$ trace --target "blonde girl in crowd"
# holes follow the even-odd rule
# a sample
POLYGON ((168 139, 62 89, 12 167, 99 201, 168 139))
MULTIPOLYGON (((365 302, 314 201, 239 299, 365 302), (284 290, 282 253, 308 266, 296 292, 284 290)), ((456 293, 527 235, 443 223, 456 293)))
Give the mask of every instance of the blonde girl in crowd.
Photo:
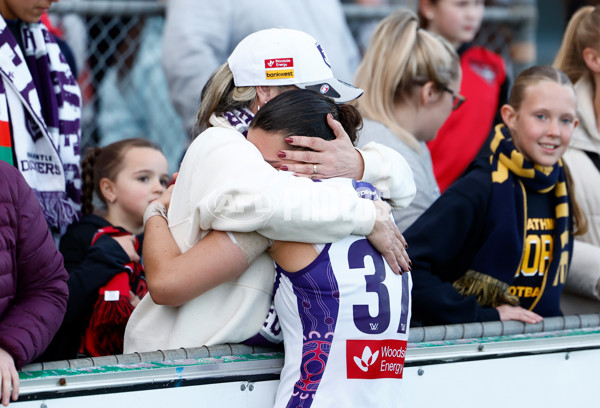
POLYGON ((499 320, 518 320, 528 323, 537 323, 544 317, 561 316, 559 299, 568 275, 573 248, 573 235, 585 233, 587 224, 573 193, 573 184, 562 158, 577 125, 577 101, 571 81, 561 70, 547 66, 536 66, 522 72, 516 79, 508 104, 502 106, 501 112, 504 124, 497 125, 490 147, 492 154, 448 189, 405 233, 413 266, 413 323, 430 325, 499 320))
POLYGON ((441 195, 433 171, 431 157, 425 142, 433 140, 446 118, 465 101, 459 93, 461 72, 458 56, 450 44, 443 39, 419 27, 418 19, 412 12, 403 10, 392 14, 380 22, 371 38, 369 46, 357 71, 355 83, 365 90, 365 94, 355 103, 365 120, 359 139, 359 146, 374 141, 386 145, 398 151, 409 164, 418 187, 416 197, 407 208, 393 210, 395 221, 401 232, 405 230, 441 195))
POLYGON ((600 310, 600 191, 597 186, 600 185, 600 6, 587 6, 582 8, 573 15, 566 29, 563 40, 554 64, 558 68, 564 71, 574 84, 578 103, 577 115, 581 123, 574 132, 570 145, 564 156, 564 160, 569 166, 573 179, 577 186, 576 197, 588 219, 590 227, 587 233, 578 237, 574 244, 573 260, 565 292, 562 299, 563 313, 596 313, 600 310))
POLYGON ((509 87, 505 63, 501 56, 484 47, 472 43, 482 24, 485 7, 485 0, 419 0, 419 13, 422 27, 445 38, 456 50, 459 55, 462 74, 459 93, 467 98, 462 107, 451 114, 439 131, 437 137, 428 143, 433 163, 434 172, 440 188, 442 192, 461 176, 478 154, 489 155, 488 144, 495 123, 501 123, 499 109, 506 101, 509 87))
POLYGON ((161 196, 169 182, 167 160, 158 147, 145 139, 133 138, 113 143, 102 148, 97 147, 88 149, 82 161, 83 193, 83 217, 81 221, 71 226, 61 240, 60 247, 70 277, 68 283, 70 293, 66 315, 60 330, 42 359, 48 361, 76 358, 80 356, 116 354, 122 353, 123 336, 125 325, 114 322, 126 321, 133 308, 147 291, 140 262, 142 248, 138 240, 143 232, 143 214, 148 204, 161 196), (105 290, 119 290, 118 300, 103 303, 105 290), (103 327, 90 328, 90 322, 93 318, 97 322, 104 321, 103 327), (96 209, 93 203, 94 194, 103 205, 96 209))

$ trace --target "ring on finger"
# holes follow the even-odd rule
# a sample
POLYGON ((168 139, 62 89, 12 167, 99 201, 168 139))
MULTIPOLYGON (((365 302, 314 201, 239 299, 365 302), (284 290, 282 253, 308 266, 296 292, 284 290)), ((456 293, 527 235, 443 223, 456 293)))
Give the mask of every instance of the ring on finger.
POLYGON ((317 172, 317 165, 315 164, 313 164, 313 170, 312 174, 316 174, 317 172))

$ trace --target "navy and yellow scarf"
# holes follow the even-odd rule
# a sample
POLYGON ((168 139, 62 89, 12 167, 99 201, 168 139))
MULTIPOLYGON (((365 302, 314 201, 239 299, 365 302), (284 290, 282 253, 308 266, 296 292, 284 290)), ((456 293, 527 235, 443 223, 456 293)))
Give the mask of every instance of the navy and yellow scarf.
MULTIPOLYGON (((566 274, 566 271, 558 271, 558 263, 563 257, 563 263, 567 266, 572 244, 570 237, 570 209, 564 168, 561 159, 552 167, 541 166, 528 161, 514 146, 507 128, 503 124, 495 127, 495 135, 491 144, 491 161, 492 194, 488 211, 484 235, 484 241, 465 276, 454 282, 454 287, 465 296, 472 295, 476 296, 480 305, 494 307, 506 303, 514 305, 520 304, 518 298, 508 292, 522 261, 526 228, 527 206, 525 189, 545 193, 554 190, 555 210, 555 242, 553 256, 548 272, 566 274)), ((556 297, 556 305, 563 284, 554 285, 556 277, 545 274, 539 298, 533 303, 532 310, 543 296, 556 297)))

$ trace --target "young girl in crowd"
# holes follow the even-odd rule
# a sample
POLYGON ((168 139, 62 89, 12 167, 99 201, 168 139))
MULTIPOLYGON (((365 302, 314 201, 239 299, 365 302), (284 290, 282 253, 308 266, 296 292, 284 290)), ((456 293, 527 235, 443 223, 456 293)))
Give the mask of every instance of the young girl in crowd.
POLYGON ((578 102, 578 117, 581 125, 576 128, 570 144, 564 156, 564 160, 569 166, 573 179, 577 186, 576 197, 589 221, 590 227, 588 232, 578 237, 574 243, 574 255, 562 303, 563 313, 597 313, 600 309, 600 243, 600 165, 600 138, 598 117, 600 117, 600 6, 586 6, 574 14, 568 25, 554 65, 565 72, 575 84, 575 91, 578 102))
POLYGON ((495 320, 519 320, 529 323, 538 323, 543 317, 560 316, 559 299, 568 274, 573 245, 573 235, 584 233, 587 227, 574 195, 568 171, 561 158, 567 147, 577 123, 576 100, 572 84, 565 74, 552 67, 536 66, 522 72, 515 81, 508 104, 500 108, 504 124, 497 126, 490 147, 492 155, 449 188, 405 233, 413 266, 413 318, 416 324, 430 325, 495 320))
POLYGON ((484 8, 484 0, 419 0, 419 12, 423 27, 443 37, 454 46, 460 56, 460 62, 462 70, 462 79, 459 92, 467 99, 462 108, 453 112, 440 129, 436 138, 428 143, 433 163, 434 172, 439 186, 442 192, 460 176, 484 146, 487 155, 487 141, 494 124, 499 122, 498 109, 506 100, 508 85, 505 64, 501 56, 483 47, 471 44, 482 23, 484 8))
POLYGON ((460 68, 457 54, 446 41, 418 27, 418 19, 411 11, 401 10, 382 20, 371 38, 369 46, 357 72, 355 83, 366 91, 356 105, 365 119, 359 140, 360 145, 375 141, 393 148, 403 155, 409 164, 418 187, 416 197, 407 208, 393 210, 395 221, 401 232, 407 229, 439 196, 439 190, 434 174, 430 155, 425 142, 432 140, 452 110, 458 108, 464 99, 457 93, 460 86, 460 68))
POLYGON ((167 161, 158 147, 145 139, 126 139, 101 148, 97 147, 89 149, 82 161, 83 191, 83 219, 69 228, 59 246, 65 260, 65 266, 70 276, 68 284, 70 294, 65 319, 59 332, 45 356, 45 360, 75 358, 79 353, 86 355, 121 354, 125 323, 130 312, 145 292, 145 284, 140 263, 141 249, 137 236, 143 232, 143 216, 145 208, 163 193, 169 181, 167 161), (95 209, 92 202, 94 194, 105 206, 106 210, 95 209))

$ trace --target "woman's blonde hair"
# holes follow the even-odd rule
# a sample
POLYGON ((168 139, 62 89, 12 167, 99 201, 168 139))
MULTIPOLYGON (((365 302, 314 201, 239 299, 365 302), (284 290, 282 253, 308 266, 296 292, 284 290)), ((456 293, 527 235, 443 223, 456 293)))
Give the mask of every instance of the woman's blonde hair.
POLYGON ((423 85, 427 82, 432 81, 437 89, 441 90, 460 77, 460 65, 459 58, 452 46, 443 38, 420 28, 417 16, 408 10, 400 10, 383 19, 375 30, 363 59, 356 72, 355 85, 365 90, 364 95, 355 103, 363 117, 383 123, 406 144, 416 151, 420 150, 419 144, 415 137, 402 128, 394 117, 394 105, 407 102, 411 99, 415 85, 423 85))
POLYGON ((564 72, 570 78, 572 82, 577 82, 582 76, 587 75, 589 71, 583 58, 583 51, 589 47, 600 51, 600 7, 586 6, 578 10, 571 18, 566 28, 562 43, 553 65, 564 72))
POLYGON ((256 87, 235 87, 233 75, 227 62, 225 62, 213 72, 203 89, 201 95, 201 103, 197 115, 197 121, 195 125, 195 133, 196 135, 211 126, 209 120, 212 114, 222 114, 230 110, 249 107, 256 98, 256 87))

